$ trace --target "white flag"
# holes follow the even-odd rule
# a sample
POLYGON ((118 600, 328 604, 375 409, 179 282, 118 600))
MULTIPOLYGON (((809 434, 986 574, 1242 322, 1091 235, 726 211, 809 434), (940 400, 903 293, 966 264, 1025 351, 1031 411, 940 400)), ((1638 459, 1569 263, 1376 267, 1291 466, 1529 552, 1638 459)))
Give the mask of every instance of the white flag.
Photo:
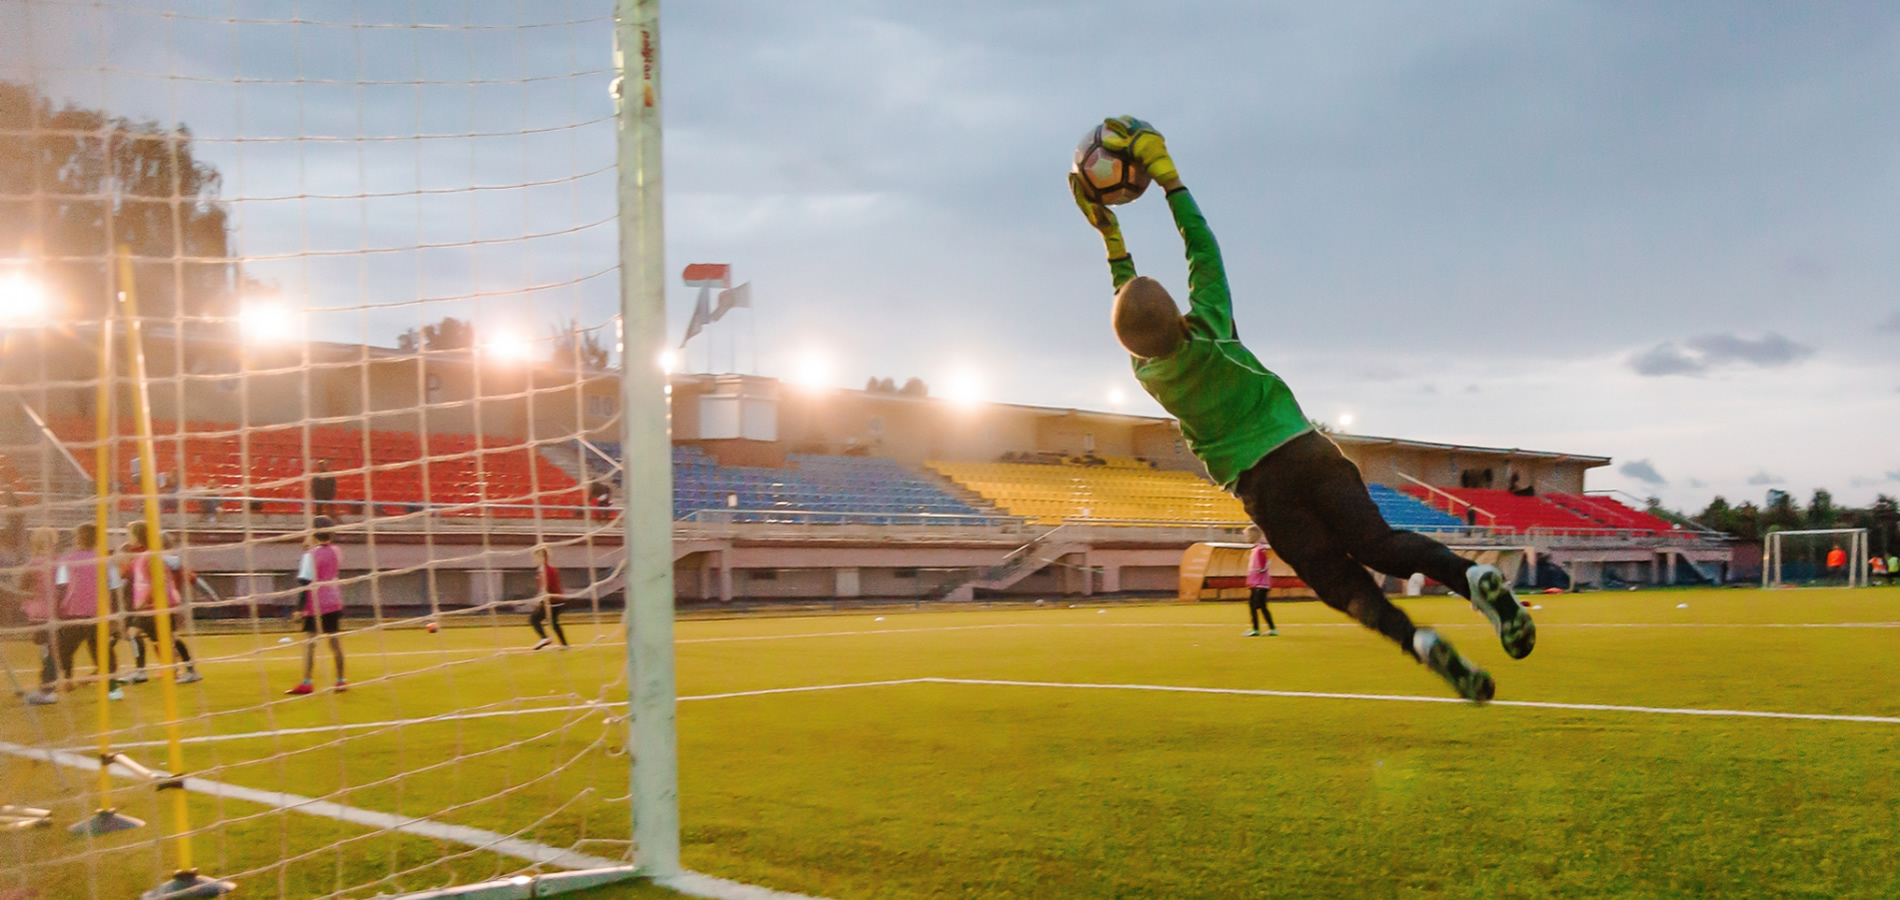
POLYGON ((717 304, 711 315, 711 321, 717 321, 729 310, 737 308, 751 308, 751 302, 749 282, 720 292, 717 299, 717 304))
POLYGON ((690 339, 699 333, 708 324, 712 321, 709 303, 710 288, 702 287, 699 292, 694 312, 689 322, 680 346, 683 348, 690 339))

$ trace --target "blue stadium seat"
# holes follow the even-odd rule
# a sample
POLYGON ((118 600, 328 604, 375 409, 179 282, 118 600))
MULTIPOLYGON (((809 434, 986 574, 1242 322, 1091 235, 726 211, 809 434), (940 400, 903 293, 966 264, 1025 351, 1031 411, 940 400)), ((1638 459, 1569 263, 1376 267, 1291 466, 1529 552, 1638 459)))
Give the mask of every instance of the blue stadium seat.
POLYGON ((1380 484, 1367 484, 1368 490, 1386 521, 1395 528, 1414 530, 1429 530, 1452 529, 1465 527, 1466 523, 1455 517, 1427 506, 1417 499, 1380 484))
POLYGON ((915 518, 921 516, 973 516, 982 514, 891 459, 792 454, 785 469, 723 466, 695 446, 676 446, 673 451, 676 519, 701 511, 730 509, 728 497, 737 496, 738 521, 774 521, 773 510, 799 514, 798 520, 812 522, 844 522, 958 524, 957 518, 915 518))

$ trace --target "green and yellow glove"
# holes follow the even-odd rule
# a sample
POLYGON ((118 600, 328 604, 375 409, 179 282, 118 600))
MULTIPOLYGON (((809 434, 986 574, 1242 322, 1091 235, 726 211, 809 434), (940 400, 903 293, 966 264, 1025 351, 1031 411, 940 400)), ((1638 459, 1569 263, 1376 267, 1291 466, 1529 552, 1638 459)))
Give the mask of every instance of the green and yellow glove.
POLYGON ((1105 148, 1128 153, 1141 163, 1155 181, 1162 183, 1164 189, 1171 189, 1179 184, 1178 171, 1169 154, 1164 138, 1151 124, 1131 116, 1123 116, 1105 120, 1102 143, 1105 148))
POLYGON ((1128 256, 1117 219, 1113 212, 1094 198, 1078 174, 1071 171, 1069 178, 1073 199, 1091 226, 1102 234, 1110 260, 1128 256))

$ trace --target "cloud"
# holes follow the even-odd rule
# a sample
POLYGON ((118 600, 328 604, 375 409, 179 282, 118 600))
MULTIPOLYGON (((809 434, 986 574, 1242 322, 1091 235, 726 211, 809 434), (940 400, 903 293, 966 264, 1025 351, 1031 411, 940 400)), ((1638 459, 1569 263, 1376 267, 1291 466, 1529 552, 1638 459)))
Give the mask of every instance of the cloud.
POLYGON ((1619 473, 1650 485, 1664 485, 1669 482, 1659 473, 1648 459, 1628 461, 1619 467, 1619 473))
POLYGON ((1884 473, 1887 480, 1894 481, 1900 481, 1900 470, 1896 470, 1894 471, 1887 471, 1884 473))
POLYGON ((1735 363, 1752 365, 1764 368, 1783 366, 1799 361, 1813 354, 1813 349, 1797 343, 1778 333, 1769 332, 1759 339, 1748 339, 1732 334, 1718 334, 1695 337, 1688 341, 1689 346, 1701 352, 1705 363, 1711 367, 1735 363))
POLYGON ((1640 375, 1651 376, 1663 376, 1675 374, 1699 374, 1707 368, 1703 363, 1684 354, 1672 343, 1664 343, 1632 355, 1629 361, 1630 367, 1640 375))
POLYGON ((1686 482, 1687 486, 1694 489, 1698 489, 1706 487, 1706 483, 1699 479, 1695 478, 1689 478, 1686 482))
POLYGON ((1754 486, 1774 485, 1784 483, 1785 480, 1780 476, 1770 474, 1764 471, 1758 470, 1758 472, 1747 479, 1747 484, 1754 486))
POLYGON ((1813 355, 1814 349, 1774 332, 1768 332, 1759 338, 1749 338, 1730 333, 1702 335, 1687 339, 1687 351, 1672 342, 1665 342, 1631 355, 1627 364, 1638 374, 1648 376, 1697 375, 1725 366, 1752 366, 1758 368, 1774 368, 1793 364, 1813 355))
POLYGON ((1888 315, 1877 327, 1881 332, 1900 333, 1900 310, 1898 310, 1888 315))

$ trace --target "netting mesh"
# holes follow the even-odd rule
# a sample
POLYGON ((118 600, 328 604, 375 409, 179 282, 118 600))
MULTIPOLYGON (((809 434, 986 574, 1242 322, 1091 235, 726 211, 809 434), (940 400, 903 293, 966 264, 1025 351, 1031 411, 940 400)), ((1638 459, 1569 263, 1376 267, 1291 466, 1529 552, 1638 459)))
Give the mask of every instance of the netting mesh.
POLYGON ((0 823, 19 832, 1 846, 0 888, 48 898, 133 896, 186 867, 239 882, 249 897, 382 896, 521 873, 619 864, 630 857, 619 551, 617 292, 611 3, 587 2, 75 2, 0 0, 0 416, 0 650, 19 701, 0 721, 0 823), (99 612, 83 583, 97 565, 76 538, 104 509, 109 647, 93 658, 99 612), (66 831, 106 807, 146 821, 141 828, 81 837, 66 831), (159 544, 133 533, 151 503, 162 531, 161 577, 140 574, 159 544), (331 591, 340 596, 341 673, 322 622, 331 591), (177 605, 178 644, 160 647, 157 610, 177 605), (160 785, 182 758, 185 817, 160 785), (102 749, 125 757, 101 790, 94 771, 102 749), (179 740, 168 736, 165 692, 175 692, 179 740), (312 694, 296 695, 309 653, 312 694), (544 548, 558 593, 535 560, 544 548), (139 452, 142 416, 154 439, 139 452))
POLYGON ((1814 529, 1771 533, 1764 544, 1764 584, 1768 586, 1865 586, 1868 582, 1869 539, 1867 529, 1814 529))

